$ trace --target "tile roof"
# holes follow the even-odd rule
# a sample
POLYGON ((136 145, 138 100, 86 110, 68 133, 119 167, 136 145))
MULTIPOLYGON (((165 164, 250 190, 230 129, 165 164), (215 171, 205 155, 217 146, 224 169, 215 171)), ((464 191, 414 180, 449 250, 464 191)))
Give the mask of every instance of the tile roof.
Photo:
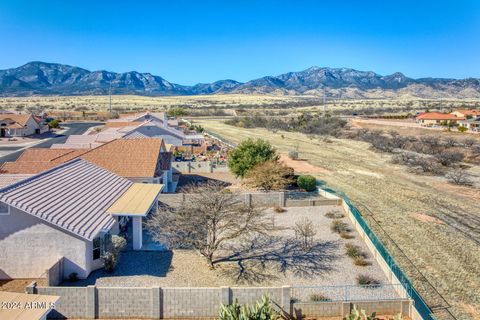
POLYGON ((462 120, 465 118, 461 117, 458 117, 454 115, 437 112, 430 112, 428 113, 423 113, 417 116, 416 119, 425 120, 462 120))
POLYGON ((109 122, 105 123, 105 127, 110 128, 115 128, 133 126, 137 126, 142 124, 144 122, 138 121, 120 121, 118 122, 109 122))
POLYGON ((2 188, 17 182, 23 180, 32 176, 32 174, 0 174, 0 188, 2 188))
POLYGON ((123 139, 115 140, 105 144, 82 155, 82 158, 124 177, 131 178, 142 177, 156 177, 157 165, 159 161, 160 152, 162 145, 164 146, 163 140, 154 138, 145 138, 143 139, 123 139))
POLYGON ((31 114, 0 114, 0 121, 6 120, 9 119, 13 120, 16 123, 21 127, 23 128, 31 117, 31 114))
POLYGON ((114 223, 113 217, 105 212, 117 199, 121 197, 132 184, 130 181, 111 172, 82 159, 76 159, 4 188, 0 190, 0 201, 10 205, 91 241, 101 229, 109 229, 114 223))
POLYGON ((466 116, 480 116, 480 110, 472 109, 458 109, 454 111, 457 112, 458 112, 466 116))
POLYGON ((15 162, 5 162, 0 167, 0 173, 5 174, 36 174, 54 167, 55 166, 64 163, 89 151, 88 149, 57 149, 35 148, 31 148, 26 150, 25 150, 15 162))

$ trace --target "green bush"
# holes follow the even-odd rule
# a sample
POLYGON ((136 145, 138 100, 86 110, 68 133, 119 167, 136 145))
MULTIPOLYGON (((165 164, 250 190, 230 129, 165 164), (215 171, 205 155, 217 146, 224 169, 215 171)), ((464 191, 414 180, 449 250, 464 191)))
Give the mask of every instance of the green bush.
POLYGON ((468 131, 468 128, 463 126, 460 126, 458 129, 458 131, 463 133, 464 132, 468 131))
POLYGON ((237 177, 244 177, 248 171, 258 164, 271 160, 278 160, 278 156, 275 149, 267 141, 260 139, 255 140, 251 139, 247 139, 239 144, 238 146, 229 153, 228 166, 231 172, 237 177))
POLYGON ((48 122, 49 127, 52 128, 58 128, 60 123, 60 121, 56 119, 53 120, 49 121, 51 122, 48 122))
POLYGON ((316 178, 310 175, 302 175, 297 178, 297 184, 300 188, 305 190, 308 191, 314 191, 316 188, 316 178))

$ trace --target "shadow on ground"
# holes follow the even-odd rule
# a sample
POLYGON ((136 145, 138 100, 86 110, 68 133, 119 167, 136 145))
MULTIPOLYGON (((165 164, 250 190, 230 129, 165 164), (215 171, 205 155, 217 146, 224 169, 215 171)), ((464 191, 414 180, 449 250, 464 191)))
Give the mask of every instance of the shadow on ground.
POLYGON ((97 279, 109 277, 138 276, 147 275, 149 276, 166 277, 171 267, 173 255, 172 251, 124 251, 121 256, 119 263, 113 273, 106 272, 103 268, 92 272, 88 278, 73 282, 67 280, 62 283, 62 286, 80 286, 95 285, 97 280, 97 279))

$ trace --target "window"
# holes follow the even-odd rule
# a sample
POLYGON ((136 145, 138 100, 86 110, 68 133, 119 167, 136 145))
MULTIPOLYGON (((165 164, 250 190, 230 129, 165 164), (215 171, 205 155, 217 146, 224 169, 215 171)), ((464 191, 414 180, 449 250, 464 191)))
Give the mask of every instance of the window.
POLYGON ((10 210, 8 205, 2 202, 0 202, 0 215, 8 215, 10 214, 10 210))
POLYGON ((100 258, 101 256, 101 238, 95 238, 93 241, 93 260, 96 260, 100 258))

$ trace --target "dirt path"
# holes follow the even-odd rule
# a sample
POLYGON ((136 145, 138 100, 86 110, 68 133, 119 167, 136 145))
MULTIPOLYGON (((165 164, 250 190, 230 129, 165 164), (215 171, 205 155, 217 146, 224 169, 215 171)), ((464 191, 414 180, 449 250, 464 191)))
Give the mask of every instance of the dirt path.
POLYGON ((381 238, 404 269, 415 267, 407 272, 419 287, 423 284, 416 281, 416 276, 423 274, 440 294, 429 301, 431 305, 446 306, 440 297, 444 297, 452 307, 448 309, 459 319, 476 319, 471 310, 480 310, 480 199, 477 192, 463 187, 452 187, 436 177, 416 175, 407 171, 405 167, 392 164, 389 156, 372 151, 366 143, 349 140, 332 139, 330 142, 308 137, 302 134, 283 132, 272 133, 264 129, 246 129, 233 127, 214 121, 204 121, 201 125, 235 142, 248 138, 260 138, 268 140, 283 154, 295 149, 299 151, 301 158, 307 159, 311 166, 321 168, 315 175, 330 186, 347 194, 359 207, 365 216, 371 214, 388 236, 381 238), (398 248, 394 247, 389 237, 397 244, 398 248), (405 254, 407 259, 400 259, 400 254, 405 254), (408 259, 414 263, 409 265, 408 259))

